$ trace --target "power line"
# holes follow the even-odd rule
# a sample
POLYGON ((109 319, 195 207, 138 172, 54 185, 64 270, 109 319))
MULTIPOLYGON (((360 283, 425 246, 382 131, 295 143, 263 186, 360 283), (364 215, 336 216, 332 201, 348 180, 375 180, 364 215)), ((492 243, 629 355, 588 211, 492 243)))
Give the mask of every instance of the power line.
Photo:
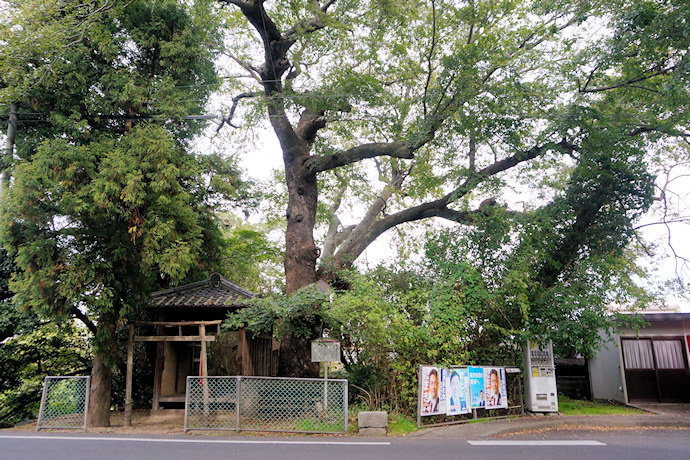
MULTIPOLYGON (((93 119, 97 118, 110 119, 133 120, 165 120, 166 118, 161 115, 132 115, 134 116, 126 115, 90 115, 85 118, 88 119, 93 119)), ((218 115, 211 114, 209 115, 188 115, 180 117, 178 119, 203 121, 204 120, 221 119, 225 117, 218 115)), ((18 119, 19 123, 38 123, 42 122, 49 123, 51 120, 43 119, 18 119)), ((0 117, 0 120, 6 121, 8 117, 0 117)), ((174 119, 167 119, 169 120, 175 120, 174 119)))

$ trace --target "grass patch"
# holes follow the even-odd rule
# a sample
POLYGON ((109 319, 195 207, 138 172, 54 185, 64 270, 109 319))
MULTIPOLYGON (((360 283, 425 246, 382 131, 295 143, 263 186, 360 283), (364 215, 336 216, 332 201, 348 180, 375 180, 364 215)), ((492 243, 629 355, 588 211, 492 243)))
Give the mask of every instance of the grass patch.
POLYGON ((559 394, 558 401, 558 406, 559 412, 563 415, 628 415, 641 414, 645 412, 638 409, 620 405, 594 401, 574 400, 559 394))
POLYGON ((396 436, 403 436, 406 434, 414 432, 418 430, 416 422, 400 414, 389 414, 388 422, 389 434, 396 436))

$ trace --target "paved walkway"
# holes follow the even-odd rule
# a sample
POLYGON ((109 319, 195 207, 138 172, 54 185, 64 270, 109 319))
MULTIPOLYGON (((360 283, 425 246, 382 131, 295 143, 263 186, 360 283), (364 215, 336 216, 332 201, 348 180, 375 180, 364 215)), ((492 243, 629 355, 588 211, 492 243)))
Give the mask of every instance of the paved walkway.
POLYGON ((418 432, 407 435, 435 439, 475 439, 533 431, 563 428, 598 429, 640 427, 681 427, 690 428, 690 404, 658 404, 656 405, 638 405, 637 407, 646 411, 644 414, 634 415, 566 416, 559 415, 527 416, 511 419, 496 420, 479 423, 470 423, 424 429, 418 432))

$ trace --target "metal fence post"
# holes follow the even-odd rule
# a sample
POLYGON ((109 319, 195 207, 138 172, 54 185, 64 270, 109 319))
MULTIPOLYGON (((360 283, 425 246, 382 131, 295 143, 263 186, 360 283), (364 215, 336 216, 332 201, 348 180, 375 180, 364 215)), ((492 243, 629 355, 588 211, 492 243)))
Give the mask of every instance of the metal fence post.
POLYGON ((325 362, 324 365, 324 409, 328 409, 328 362, 325 362))
POLYGON ((242 386, 242 376, 237 377, 236 392, 236 433, 239 434, 241 430, 241 420, 242 386))
POLYGON ((349 397, 348 393, 349 385, 347 381, 344 381, 343 384, 344 388, 343 389, 343 397, 344 419, 344 433, 347 434, 348 432, 349 410, 349 397))
POLYGON ((417 420, 417 427, 421 429, 421 420, 422 398, 422 387, 423 389, 422 380, 422 365, 419 364, 417 373, 418 377, 418 397, 417 420))
POLYGON ((44 384, 42 394, 38 419, 39 423, 37 423, 36 430, 37 431, 39 431, 41 427, 40 426, 40 422, 43 418, 44 414, 44 410, 46 402, 46 399, 48 387, 48 377, 44 377, 44 384))
POLYGON ((523 378, 523 374, 521 373, 518 378, 519 390, 521 413, 524 416, 526 414, 523 394, 523 387, 522 382, 523 378))
POLYGON ((184 426, 184 433, 188 433, 188 422, 190 406, 190 397, 191 385, 190 376, 187 376, 186 381, 185 405, 184 426))
POLYGON ((90 380, 91 380, 90 376, 86 376, 85 392, 85 396, 84 419, 84 431, 86 432, 87 431, 88 423, 89 407, 90 399, 90 380))

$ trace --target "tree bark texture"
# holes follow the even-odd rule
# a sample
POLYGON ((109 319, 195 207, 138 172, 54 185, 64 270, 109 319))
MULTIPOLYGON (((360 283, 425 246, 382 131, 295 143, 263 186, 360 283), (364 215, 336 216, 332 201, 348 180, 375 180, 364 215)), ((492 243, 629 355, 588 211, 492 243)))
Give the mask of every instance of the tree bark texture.
POLYGON ((288 336, 281 341, 280 348, 280 357, 278 371, 278 376, 301 378, 314 378, 319 376, 319 364, 311 362, 311 339, 307 338, 288 336))
POLYGON ((316 262, 321 252, 316 246, 313 234, 315 224, 318 193, 315 173, 309 173, 300 165, 308 156, 308 154, 294 159, 286 159, 285 165, 288 193, 288 205, 286 213, 287 224, 286 235, 286 254, 284 262, 286 277, 286 290, 288 294, 316 281, 316 262))
MULTIPOLYGON (((286 239, 286 252, 284 262, 286 281, 286 293, 289 294, 303 287, 316 282, 316 263, 321 251, 315 245, 313 230, 315 225, 318 194, 316 174, 307 170, 304 165, 309 157, 309 149, 305 144, 302 148, 294 149, 294 145, 283 149, 288 197, 286 239)), ((281 340, 278 375, 288 377, 318 377, 318 363, 312 363, 310 341, 318 337, 318 330, 315 326, 313 336, 307 337, 299 337, 289 336, 281 340)), ((296 141, 297 145, 305 143, 296 141)))
POLYGON ((110 413, 112 380, 112 372, 101 356, 95 355, 93 361, 93 367, 91 373, 91 383, 89 413, 89 427, 110 427, 110 413))

